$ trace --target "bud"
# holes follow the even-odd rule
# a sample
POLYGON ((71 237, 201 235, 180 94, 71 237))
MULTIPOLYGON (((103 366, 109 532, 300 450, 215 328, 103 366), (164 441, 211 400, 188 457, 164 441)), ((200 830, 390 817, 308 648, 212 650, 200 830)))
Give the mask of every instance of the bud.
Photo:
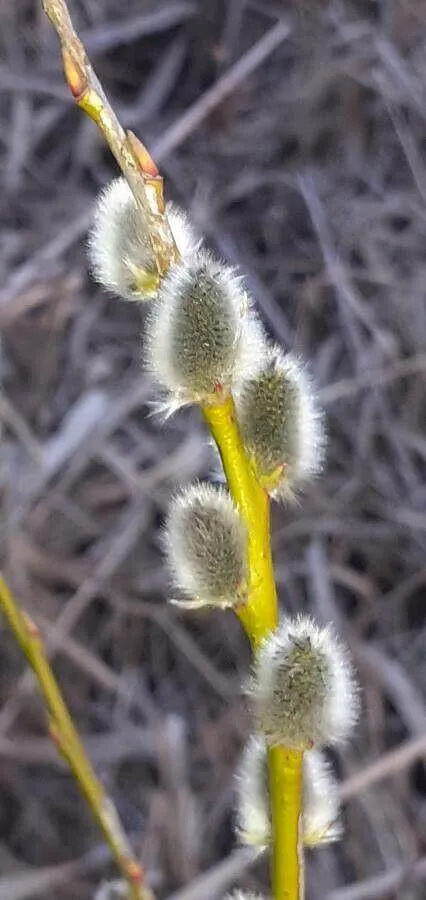
POLYGON ((270 494, 276 498, 291 499, 295 489, 319 471, 323 459, 324 443, 324 434, 322 417, 316 405, 310 384, 302 365, 290 354, 284 355, 279 347, 272 346, 264 353, 257 371, 240 385, 237 400, 237 413, 244 442, 260 481, 270 494))
POLYGON ((185 601, 173 601, 182 607, 197 608, 204 606, 231 607, 243 601, 245 596, 247 572, 246 551, 246 532, 238 512, 226 491, 208 484, 197 484, 185 489, 172 501, 166 525, 166 547, 175 583, 190 599, 185 601))
POLYGON ((346 738, 357 718, 358 704, 357 688, 348 654, 339 641, 330 626, 320 627, 309 617, 300 616, 293 620, 285 618, 276 630, 264 642, 257 654, 251 686, 251 693, 259 730, 263 733, 269 746, 280 745, 299 750, 310 749, 313 745, 333 744, 346 738))
POLYGON ((250 374, 263 344, 263 333, 260 325, 252 313, 248 297, 241 285, 241 280, 232 269, 216 261, 205 251, 172 265, 161 283, 156 301, 150 308, 146 329, 146 359, 148 367, 158 382, 172 394, 174 405, 207 400, 222 390, 228 391, 237 380, 250 374))
MULTIPOLYGON (((116 179, 101 192, 95 206, 93 226, 89 236, 89 254, 95 279, 109 290, 129 300, 140 301, 152 297, 158 290, 156 265, 146 221, 126 180, 121 177, 116 179)), ((199 243, 184 213, 170 203, 166 205, 166 213, 171 231, 179 251, 184 258, 195 251, 199 243)))
MULTIPOLYGON (((269 797, 269 781, 266 744, 259 736, 252 736, 246 745, 237 775, 238 795, 238 829, 241 842, 264 849, 271 843, 271 827, 269 797)), ((305 846, 311 847, 337 840, 341 834, 341 824, 339 820, 339 803, 337 785, 328 763, 323 754, 316 750, 304 752, 303 761, 303 798, 302 803, 303 839, 305 846)))

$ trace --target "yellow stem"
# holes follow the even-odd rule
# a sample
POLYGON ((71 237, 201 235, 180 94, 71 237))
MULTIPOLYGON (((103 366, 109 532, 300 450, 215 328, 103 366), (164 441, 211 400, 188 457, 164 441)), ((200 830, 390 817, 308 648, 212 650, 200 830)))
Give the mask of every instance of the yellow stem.
POLYGON ((72 720, 50 666, 39 630, 33 621, 23 611, 0 573, 0 608, 36 677, 48 711, 50 734, 59 751, 67 762, 89 806, 109 845, 118 867, 127 883, 130 900, 154 900, 153 895, 145 883, 145 873, 134 857, 120 822, 114 805, 96 776, 72 720))
POLYGON ((303 836, 301 819, 302 799, 302 753, 279 746, 270 748, 268 754, 269 780, 271 804, 272 846, 272 875, 273 895, 276 900, 304 900, 303 836))
POLYGON ((232 396, 228 395, 216 403, 203 404, 202 410, 210 430, 217 444, 231 495, 247 528, 248 544, 249 587, 247 602, 238 608, 237 613, 253 646, 257 647, 268 633, 275 628, 278 622, 278 608, 270 542, 270 516, 268 495, 256 480, 245 451, 237 421, 235 406, 232 396))
MULTIPOLYGON (((218 447, 231 495, 247 528, 248 544, 249 587, 247 601, 235 610, 255 650, 278 623, 279 614, 270 541, 270 508, 269 497, 258 481, 246 453, 238 425, 235 406, 232 396, 227 395, 202 405, 202 412, 218 447)), ((272 856, 272 879, 274 900, 303 900, 303 852, 300 821, 302 805, 302 754, 283 747, 276 747, 269 750, 268 759, 270 786, 273 849, 272 856)))

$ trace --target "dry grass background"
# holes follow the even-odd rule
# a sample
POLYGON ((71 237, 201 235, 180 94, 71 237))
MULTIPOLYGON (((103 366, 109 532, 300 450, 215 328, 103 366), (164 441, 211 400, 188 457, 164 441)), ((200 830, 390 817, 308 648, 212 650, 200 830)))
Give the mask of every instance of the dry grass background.
MULTIPOLYGON (((421 0, 352 0, 291 3, 256 0, 72 0, 73 18, 124 123, 140 134, 161 164, 170 196, 188 209, 214 249, 244 270, 272 335, 309 358, 328 415, 329 449, 326 470, 296 509, 274 509, 274 550, 282 605, 336 620, 353 648, 363 688, 364 714, 354 742, 336 757, 345 800, 346 838, 339 847, 318 852, 308 861, 309 900, 421 899, 426 894, 426 713, 425 709, 426 353, 426 6, 421 0), (289 27, 276 49, 262 42, 263 53, 246 56, 282 16, 289 27)), ((35 0, 0 4, 0 121, 2 250, 0 262, 0 320, 2 335, 1 547, 5 573, 47 638, 58 677, 93 760, 161 896, 197 900, 221 897, 234 879, 256 889, 265 885, 266 863, 251 866, 232 835, 233 770, 249 726, 239 685, 250 660, 245 640, 231 615, 183 615, 166 605, 168 587, 159 544, 159 526, 175 485, 209 472, 211 460, 197 411, 178 414, 164 429, 149 413, 153 390, 140 365, 140 310, 105 296, 88 278, 84 244, 92 199, 114 170, 94 127, 72 105, 62 79, 57 41, 35 0)), ((107 855, 76 788, 46 737, 42 707, 17 647, 1 623, 0 736, 0 899, 84 900, 109 870, 107 855)))

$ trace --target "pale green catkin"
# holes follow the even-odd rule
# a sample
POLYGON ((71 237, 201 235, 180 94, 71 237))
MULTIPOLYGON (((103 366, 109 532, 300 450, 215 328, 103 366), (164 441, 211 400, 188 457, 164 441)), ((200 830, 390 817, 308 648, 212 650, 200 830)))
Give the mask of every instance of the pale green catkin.
POLYGON ((251 312, 248 298, 241 285, 241 280, 232 269, 216 261, 207 252, 200 252, 188 260, 173 265, 161 283, 157 299, 150 309, 145 330, 145 352, 147 364, 157 381, 172 394, 175 403, 196 402, 211 398, 220 390, 229 391, 239 379, 252 370, 263 338, 261 327, 251 312))
POLYGON ((280 717, 285 715, 289 746, 308 746, 310 732, 314 732, 312 725, 318 707, 324 705, 326 694, 327 668, 327 658, 323 654, 314 652, 310 636, 293 641, 293 647, 288 654, 281 662, 277 662, 276 679, 274 690, 276 701, 280 706, 280 717), (302 737, 306 734, 307 738, 302 737))
MULTIPOLYGON (((125 299, 138 301, 150 299, 152 295, 145 295, 138 285, 139 277, 143 272, 154 276, 156 272, 156 262, 152 247, 147 223, 142 210, 138 207, 131 190, 125 178, 121 177, 114 180, 102 190, 95 205, 92 228, 89 234, 88 249, 94 278, 107 289, 125 299)), ((184 213, 169 202, 166 207, 166 213, 169 225, 179 251, 184 259, 198 248, 199 242, 184 213)))
POLYGON ((282 744, 293 749, 304 750, 316 745, 333 744, 346 738, 356 720, 358 712, 358 692, 349 656, 330 626, 319 626, 309 617, 299 616, 294 619, 283 619, 277 630, 266 639, 256 655, 251 686, 251 692, 258 728, 271 746, 282 744))
POLYGON ((99 196, 95 207, 93 224, 89 237, 89 252, 94 277, 106 287, 127 299, 135 299, 138 293, 135 284, 135 276, 138 270, 155 271, 155 260, 149 237, 149 233, 141 211, 138 207, 128 184, 124 178, 118 178, 106 187, 99 196))
POLYGON ((240 517, 225 489, 206 484, 195 484, 184 490, 172 501, 166 524, 165 540, 169 561, 176 585, 190 598, 190 605, 204 605, 231 606, 240 600, 245 589, 247 575, 246 532, 240 517))
POLYGON ((294 490, 317 472, 322 462, 324 438, 322 418, 315 403, 311 387, 301 364, 290 354, 284 355, 279 347, 269 346, 261 358, 256 372, 240 384, 237 394, 237 414, 244 442, 255 466, 258 475, 273 496, 290 498, 294 490))

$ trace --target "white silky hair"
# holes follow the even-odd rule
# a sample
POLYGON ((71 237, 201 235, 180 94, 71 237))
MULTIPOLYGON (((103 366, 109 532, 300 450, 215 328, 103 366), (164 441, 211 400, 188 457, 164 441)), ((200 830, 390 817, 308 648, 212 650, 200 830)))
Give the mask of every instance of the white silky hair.
POLYGON ((284 353, 279 346, 273 344, 267 346, 258 359, 257 369, 252 376, 239 384, 236 396, 237 411, 244 441, 249 454, 253 457, 258 474, 266 477, 282 469, 269 493, 276 499, 293 501, 297 491, 305 486, 306 482, 321 471, 325 452, 325 439, 324 418, 317 403, 311 379, 302 360, 291 353, 284 353))
MULTIPOLYGON (((114 180, 101 191, 94 207, 93 222, 88 241, 88 252, 94 278, 108 290, 126 299, 139 301, 144 298, 141 292, 133 288, 135 273, 140 269, 149 271, 155 264, 148 228, 142 212, 137 205, 130 187, 125 178, 120 177, 114 180)), ((184 259, 196 252, 200 245, 200 240, 195 233, 187 215, 171 202, 166 204, 166 216, 179 253, 184 259)))
POLYGON ((204 483, 196 483, 181 490, 171 502, 164 532, 164 543, 174 583, 186 596, 187 600, 173 600, 177 604, 190 609, 205 606, 231 607, 240 600, 247 573, 246 530, 239 514, 227 491, 223 488, 204 483))
MULTIPOLYGON (((267 747, 263 738, 258 735, 251 735, 244 749, 236 777, 237 787, 237 829, 241 842, 256 847, 261 851, 266 849, 270 843, 271 833, 267 761, 267 747)), ((342 828, 339 814, 340 808, 337 784, 330 765, 323 753, 315 749, 303 753, 303 800, 302 805, 303 839, 305 845, 311 847, 335 841, 341 836, 342 828)))
POLYGON ((271 831, 269 804, 267 764, 267 749, 264 739, 258 735, 251 735, 245 747, 236 774, 237 798, 237 830, 241 842, 255 846, 262 850, 266 848, 270 841, 271 831))
POLYGON ((359 696, 357 685, 349 655, 331 625, 320 626, 311 617, 300 615, 295 618, 285 617, 277 628, 263 643, 256 654, 252 678, 249 686, 258 727, 271 746, 281 744, 297 749, 307 749, 313 746, 333 745, 347 738, 358 717, 359 696))
POLYGON ((304 841, 307 846, 313 847, 321 844, 330 843, 340 839, 342 832, 342 822, 340 816, 340 805, 338 787, 331 765, 321 751, 314 749, 304 753, 303 762, 303 821, 304 841))
POLYGON ((145 329, 145 359, 147 367, 160 386, 168 392, 171 407, 176 408, 186 403, 201 401, 212 396, 217 389, 230 390, 242 379, 254 371, 265 345, 263 330, 236 270, 217 261, 207 251, 201 251, 172 265, 162 281, 155 302, 150 306, 145 329))

